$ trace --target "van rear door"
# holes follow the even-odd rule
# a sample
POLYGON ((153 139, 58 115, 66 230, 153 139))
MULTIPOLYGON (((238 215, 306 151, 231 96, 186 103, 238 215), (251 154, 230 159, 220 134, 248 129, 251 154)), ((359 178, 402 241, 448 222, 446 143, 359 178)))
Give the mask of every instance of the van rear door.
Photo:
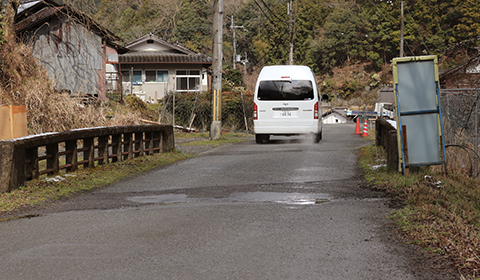
POLYGON ((310 80, 292 80, 284 77, 280 80, 270 80, 260 81, 258 88, 257 96, 258 124, 264 126, 309 126, 314 125, 315 113, 318 119, 318 104, 316 100, 312 83, 310 80), (316 106, 317 112, 314 111, 316 106))

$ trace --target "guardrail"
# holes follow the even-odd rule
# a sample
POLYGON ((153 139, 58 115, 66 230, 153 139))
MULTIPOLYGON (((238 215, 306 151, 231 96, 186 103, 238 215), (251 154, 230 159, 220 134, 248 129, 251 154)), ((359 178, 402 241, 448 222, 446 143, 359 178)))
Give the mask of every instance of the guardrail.
POLYGON ((28 180, 37 179, 42 174, 53 175, 58 174, 61 169, 67 172, 77 171, 79 167, 87 168, 110 163, 150 154, 172 151, 175 145, 174 140, 173 127, 169 125, 134 125, 128 126, 102 127, 72 130, 71 131, 28 136, 22 138, 0 141, 0 194, 20 187, 28 180))

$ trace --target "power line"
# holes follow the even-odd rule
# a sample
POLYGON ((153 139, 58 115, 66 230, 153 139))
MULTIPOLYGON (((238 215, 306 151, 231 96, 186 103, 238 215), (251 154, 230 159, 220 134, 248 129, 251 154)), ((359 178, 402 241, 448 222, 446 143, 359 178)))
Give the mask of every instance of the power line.
POLYGON ((271 14, 281 22, 283 22, 282 19, 279 18, 269 7, 264 1, 265 0, 260 0, 263 4, 268 10, 270 13, 271 14))
POLYGON ((257 0, 254 0, 254 1, 257 5, 261 11, 264 15, 270 22, 271 23, 275 25, 275 24, 271 19, 265 12, 262 8, 258 3, 257 0))

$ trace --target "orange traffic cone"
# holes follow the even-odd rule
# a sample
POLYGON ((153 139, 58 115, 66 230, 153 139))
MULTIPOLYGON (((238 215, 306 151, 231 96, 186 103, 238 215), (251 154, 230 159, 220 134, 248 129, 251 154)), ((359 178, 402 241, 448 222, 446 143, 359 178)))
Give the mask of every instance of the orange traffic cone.
POLYGON ((361 136, 363 137, 367 137, 368 135, 368 129, 367 120, 365 119, 364 125, 363 132, 361 136))
POLYGON ((359 123, 360 121, 358 117, 357 116, 356 125, 355 134, 361 135, 359 134, 361 134, 360 127, 360 123, 359 123))

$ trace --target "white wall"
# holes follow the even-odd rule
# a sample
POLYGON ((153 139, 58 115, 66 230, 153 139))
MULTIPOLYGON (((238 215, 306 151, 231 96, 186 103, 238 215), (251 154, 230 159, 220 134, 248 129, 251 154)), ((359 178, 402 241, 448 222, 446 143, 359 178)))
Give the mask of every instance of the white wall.
MULTIPOLYGON (((200 91, 208 91, 208 76, 205 72, 204 76, 202 73, 203 68, 198 65, 172 65, 166 66, 159 63, 157 67, 155 64, 140 64, 136 65, 122 65, 121 71, 129 71, 133 66, 133 70, 142 70, 142 77, 143 81, 141 85, 133 85, 132 92, 145 101, 156 102, 156 100, 162 99, 166 93, 176 91, 176 79, 175 75, 177 70, 200 70, 201 76, 200 84, 201 88, 200 91), (168 70, 169 78, 167 83, 149 83, 145 82, 145 70, 168 70)), ((130 94, 130 83, 123 82, 123 88, 124 94, 130 94)))
POLYGON ((332 124, 343 123, 347 123, 347 121, 344 117, 340 115, 335 113, 332 113, 325 117, 323 117, 323 123, 326 124, 332 124))

